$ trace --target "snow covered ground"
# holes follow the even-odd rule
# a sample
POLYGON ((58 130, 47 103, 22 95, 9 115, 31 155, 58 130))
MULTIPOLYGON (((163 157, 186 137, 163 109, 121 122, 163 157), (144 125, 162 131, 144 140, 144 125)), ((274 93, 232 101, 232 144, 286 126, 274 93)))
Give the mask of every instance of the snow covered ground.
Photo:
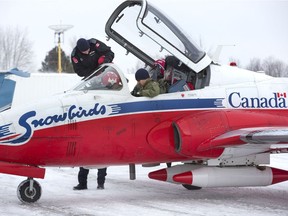
MULTIPOLYGON (((77 178, 78 168, 47 168, 45 179, 36 180, 42 185, 42 196, 39 201, 33 204, 25 204, 20 202, 17 197, 16 190, 20 182, 26 178, 22 177, 0 174, 0 216, 11 216, 26 215, 33 216, 38 215, 61 216, 65 215, 70 216, 82 215, 117 216, 121 215, 130 216, 140 216, 144 215, 163 216, 193 215, 198 216, 216 216, 249 215, 258 216, 288 215, 288 181, 286 182, 266 187, 228 188, 208 188, 194 191, 190 191, 181 186, 168 183, 150 180, 147 175, 150 171, 162 168, 160 167, 144 168, 140 166, 136 167, 137 176, 135 181, 129 180, 128 170, 128 166, 108 167, 108 174, 105 186, 105 190, 96 190, 96 176, 97 170, 91 170, 89 175, 88 184, 88 190, 80 191, 73 191, 71 188, 77 184, 77 178)), ((288 154, 284 155, 277 155, 272 157, 271 166, 288 170, 288 154)))

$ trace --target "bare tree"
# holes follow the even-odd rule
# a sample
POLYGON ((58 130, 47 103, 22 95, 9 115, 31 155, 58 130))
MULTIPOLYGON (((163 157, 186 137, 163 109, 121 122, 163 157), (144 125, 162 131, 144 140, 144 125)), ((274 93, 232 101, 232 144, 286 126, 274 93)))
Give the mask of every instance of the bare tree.
POLYGON ((246 69, 254 71, 264 71, 265 73, 266 74, 275 77, 287 77, 288 75, 288 65, 283 62, 283 61, 276 59, 272 57, 268 57, 270 58, 267 58, 262 61, 258 58, 255 58, 251 59, 246 69))
POLYGON ((17 68, 26 69, 32 64, 32 59, 33 55, 32 48, 32 42, 28 40, 27 35, 27 30, 22 30, 17 27, 16 28, 12 28, 0 29, 0 66, 1 68, 6 70, 17 67, 17 68))
POLYGON ((258 71, 263 71, 263 67, 260 59, 258 58, 254 58, 252 59, 251 59, 247 67, 245 67, 249 70, 257 72, 258 71))
POLYGON ((285 74, 284 72, 287 66, 281 61, 273 58, 274 57, 268 57, 270 58, 266 58, 263 63, 263 67, 266 74, 276 77, 281 77, 285 76, 285 74))
POLYGON ((284 77, 288 77, 288 65, 286 63, 285 71, 284 69, 283 75, 284 77))

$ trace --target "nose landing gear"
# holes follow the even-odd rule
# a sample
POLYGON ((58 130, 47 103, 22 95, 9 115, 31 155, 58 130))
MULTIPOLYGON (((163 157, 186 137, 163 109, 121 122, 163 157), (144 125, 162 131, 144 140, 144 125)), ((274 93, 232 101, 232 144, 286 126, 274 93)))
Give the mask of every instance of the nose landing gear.
POLYGON ((17 189, 17 195, 20 201, 24 202, 25 203, 33 203, 40 199, 42 192, 42 190, 40 184, 32 178, 29 178, 20 183, 17 189))

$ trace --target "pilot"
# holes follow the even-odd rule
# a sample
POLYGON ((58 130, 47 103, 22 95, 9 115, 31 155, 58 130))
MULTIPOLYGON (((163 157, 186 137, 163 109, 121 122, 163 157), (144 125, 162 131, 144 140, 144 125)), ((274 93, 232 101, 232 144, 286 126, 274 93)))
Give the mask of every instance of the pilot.
MULTIPOLYGON (((88 169, 81 167, 80 168, 78 175, 78 180, 79 184, 77 186, 73 187, 73 190, 83 190, 87 189, 87 178, 89 173, 89 169, 88 169)), ((98 184, 97 189, 104 189, 105 178, 107 174, 107 168, 100 168, 102 169, 98 169, 97 178, 97 182, 98 184)))
POLYGON ((166 65, 166 63, 165 59, 159 59, 155 61, 152 67, 149 72, 151 74, 151 78, 156 81, 157 81, 163 78, 164 77, 164 73, 166 65))
MULTIPOLYGON (((185 74, 189 74, 190 70, 186 65, 182 63, 174 56, 166 56, 166 58, 157 60, 153 63, 155 68, 159 68, 157 75, 157 80, 159 84, 161 94, 170 92, 169 91, 170 87, 178 81, 180 80, 173 76, 173 70, 175 69, 184 73, 185 74)), ((195 88, 194 87, 190 80, 189 83, 186 79, 186 83, 183 88, 182 91, 185 89, 185 91, 189 90, 193 90, 195 88)), ((155 74, 154 77, 156 76, 155 74)))
POLYGON ((169 67, 167 67, 163 74, 163 78, 159 79, 158 81, 160 89, 160 94, 167 93, 169 89, 172 84, 171 81, 172 83, 172 73, 173 69, 170 65, 169 67))
POLYGON ((122 88, 122 84, 119 76, 116 72, 109 71, 107 72, 103 75, 101 79, 102 85, 109 89, 116 90, 120 90, 122 88))
POLYGON ((77 42, 76 46, 73 50, 71 54, 71 59, 74 71, 81 77, 86 77, 93 73, 96 69, 97 67, 103 63, 108 63, 112 62, 114 57, 114 53, 110 50, 112 49, 104 43, 94 38, 87 40, 83 38, 80 38, 77 42))
POLYGON ((147 70, 142 68, 138 70, 137 70, 135 74, 135 79, 137 80, 137 84, 136 85, 131 93, 134 96, 138 96, 136 97, 143 96, 150 97, 154 97, 160 94, 160 90, 158 82, 155 81, 151 79, 147 70))

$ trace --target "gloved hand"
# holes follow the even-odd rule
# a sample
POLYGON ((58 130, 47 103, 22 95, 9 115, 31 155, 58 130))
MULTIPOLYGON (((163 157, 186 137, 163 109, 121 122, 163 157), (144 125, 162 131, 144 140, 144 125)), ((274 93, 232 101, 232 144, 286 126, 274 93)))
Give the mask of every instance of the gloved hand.
POLYGON ((131 95, 136 97, 140 97, 141 96, 139 91, 137 91, 133 90, 132 92, 131 90, 131 95))
POLYGON ((131 95, 135 96, 136 97, 140 97, 141 95, 140 90, 141 92, 141 86, 137 85, 136 85, 133 90, 132 92, 131 90, 131 95))
POLYGON ((98 65, 100 65, 104 63, 105 61, 105 56, 103 55, 99 57, 98 61, 98 65))
POLYGON ((100 56, 102 57, 99 57, 98 61, 98 65, 100 65, 104 63, 109 63, 112 61, 104 55, 100 56))

